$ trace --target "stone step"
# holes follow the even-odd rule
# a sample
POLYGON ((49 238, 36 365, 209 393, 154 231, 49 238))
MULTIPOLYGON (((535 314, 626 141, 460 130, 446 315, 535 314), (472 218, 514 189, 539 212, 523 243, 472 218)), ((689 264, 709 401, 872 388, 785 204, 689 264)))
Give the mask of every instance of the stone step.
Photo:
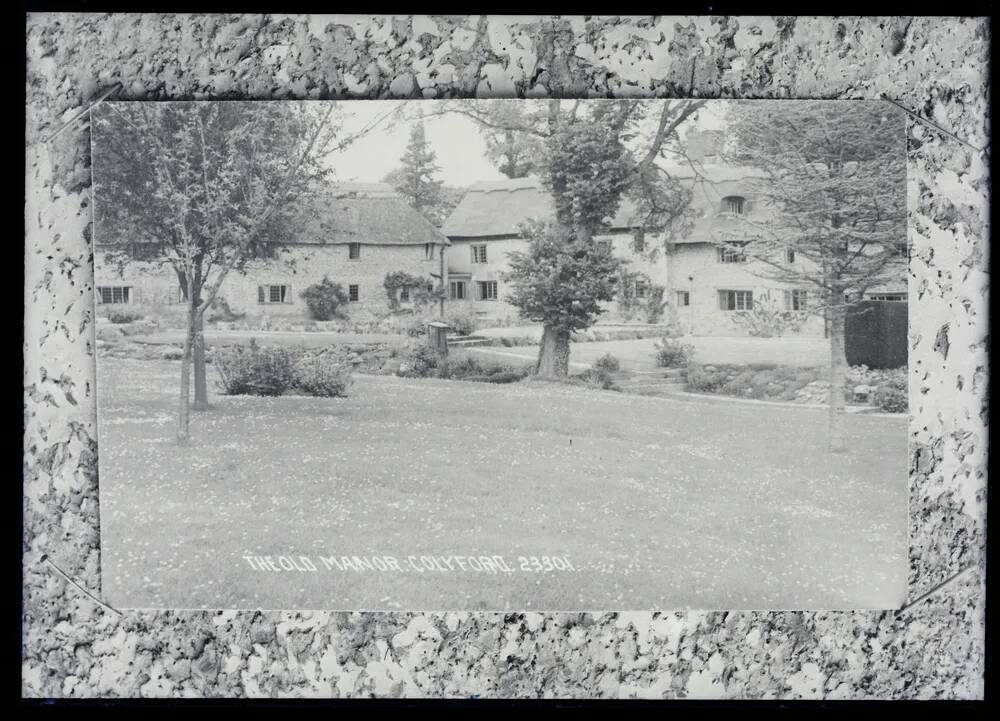
POLYGON ((474 347, 487 345, 491 344, 489 340, 484 338, 464 338, 460 339, 448 339, 448 346, 461 348, 464 347, 474 347))

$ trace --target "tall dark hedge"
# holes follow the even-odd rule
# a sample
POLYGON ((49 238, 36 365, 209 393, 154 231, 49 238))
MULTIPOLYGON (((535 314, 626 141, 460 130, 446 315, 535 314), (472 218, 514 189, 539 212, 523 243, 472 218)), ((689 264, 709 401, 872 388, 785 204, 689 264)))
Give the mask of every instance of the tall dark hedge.
POLYGON ((908 318, 908 304, 904 302, 890 301, 865 301, 849 309, 846 319, 845 334, 845 347, 848 365, 866 365, 872 368, 895 368, 907 365, 908 357, 907 340, 908 318))

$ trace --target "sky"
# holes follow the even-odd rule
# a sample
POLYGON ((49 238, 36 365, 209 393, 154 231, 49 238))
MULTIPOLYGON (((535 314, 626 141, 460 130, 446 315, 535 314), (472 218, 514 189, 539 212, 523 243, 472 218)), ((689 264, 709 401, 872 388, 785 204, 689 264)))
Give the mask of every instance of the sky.
MULTIPOLYGON (((447 185, 464 187, 479 181, 501 180, 505 177, 486 159, 486 147, 475 121, 465 116, 450 113, 430 116, 424 120, 426 137, 436 157, 440 171, 437 177, 447 185)), ((348 147, 332 156, 330 161, 338 181, 380 182, 386 174, 398 167, 409 139, 411 120, 403 119, 394 122, 383 120, 348 147)), ((340 101, 344 134, 352 135, 396 110, 412 116, 422 110, 432 114, 442 105, 434 101, 405 102, 386 100, 340 101)), ((711 101, 699 111, 699 118, 688 126, 707 129, 721 128, 723 101, 711 101)), ((526 103, 547 101, 521 100, 526 103)), ((482 101, 468 100, 473 103, 482 101)))

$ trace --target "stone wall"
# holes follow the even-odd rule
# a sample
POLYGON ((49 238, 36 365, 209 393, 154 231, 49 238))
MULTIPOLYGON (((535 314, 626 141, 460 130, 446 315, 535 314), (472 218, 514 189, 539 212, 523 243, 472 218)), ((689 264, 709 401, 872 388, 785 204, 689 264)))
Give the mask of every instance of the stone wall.
MULTIPOLYGON (((437 283, 429 274, 440 272, 440 262, 435 254, 434 260, 426 260, 423 245, 385 245, 363 244, 358 259, 348 259, 348 245, 288 245, 274 260, 254 262, 248 265, 245 273, 228 275, 218 295, 235 314, 244 316, 243 320, 255 326, 264 325, 269 318, 281 319, 308 320, 310 316, 305 302, 299 295, 310 285, 320 282, 325 275, 348 291, 349 285, 358 284, 358 301, 350 303, 346 310, 351 319, 364 321, 388 313, 390 308, 383 282, 387 273, 401 270, 437 283), (285 303, 259 303, 258 290, 259 285, 288 285, 285 303)), ((133 263, 122 269, 106 262, 104 255, 99 249, 94 256, 95 285, 128 285, 138 290, 132 309, 162 318, 181 318, 185 305, 179 302, 177 275, 168 264, 133 263)), ((107 309, 98 306, 99 313, 107 309)))
POLYGON ((35 14, 27 17, 23 523, 22 694, 35 698, 115 696, 367 697, 371 696, 679 698, 982 698, 984 665, 989 233, 988 85, 991 32, 988 19, 925 17, 445 17, 104 15, 35 14), (670 613, 362 613, 229 610, 117 612, 93 600, 101 591, 90 227, 90 142, 86 120, 62 126, 108 90, 124 100, 246 98, 587 96, 889 98, 916 113, 907 127, 911 318, 910 554, 909 605, 903 609, 848 612, 681 611, 670 613))

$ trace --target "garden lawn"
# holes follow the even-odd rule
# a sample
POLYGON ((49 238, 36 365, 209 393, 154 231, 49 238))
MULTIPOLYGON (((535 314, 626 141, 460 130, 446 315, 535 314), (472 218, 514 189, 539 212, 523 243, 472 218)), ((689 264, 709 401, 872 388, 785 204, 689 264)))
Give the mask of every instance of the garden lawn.
MULTIPOLYGON (((683 337, 682 341, 694 347, 694 361, 704 364, 735 364, 770 363, 806 367, 829 367, 829 340, 820 338, 683 337)), ((656 338, 633 340, 570 343, 571 373, 581 370, 609 352, 619 359, 623 370, 649 372, 658 370, 654 359, 656 338)), ((537 360, 538 346, 519 346, 515 347, 478 347, 467 349, 506 362, 537 360)))
POLYGON ((847 416, 848 453, 827 453, 825 411, 654 398, 533 381, 507 385, 358 375, 349 398, 211 396, 214 410, 193 415, 191 444, 182 448, 174 441, 179 362, 98 359, 100 485, 103 595, 115 607, 597 611, 639 609, 792 609, 898 607, 904 597, 907 547, 906 419, 847 416), (412 570, 407 557, 468 556, 502 556, 511 571, 412 570), (392 555, 403 570, 325 570, 319 557, 392 555), (306 556, 318 571, 253 570, 243 556, 306 556), (576 570, 536 570, 530 556, 565 556, 576 570))

